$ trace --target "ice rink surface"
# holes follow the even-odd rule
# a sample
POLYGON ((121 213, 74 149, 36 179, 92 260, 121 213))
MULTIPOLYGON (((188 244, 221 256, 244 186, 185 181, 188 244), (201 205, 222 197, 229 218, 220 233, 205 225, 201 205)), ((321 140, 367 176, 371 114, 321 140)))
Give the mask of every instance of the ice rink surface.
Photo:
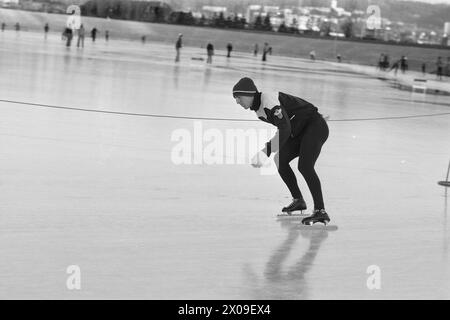
MULTIPOLYGON (((94 44, 87 38, 85 49, 67 48, 56 35, 44 41, 42 34, 4 32, 0 39, 0 299, 55 299, 450 299, 448 212, 445 190, 436 181, 444 180, 450 156, 450 98, 443 96, 425 96, 391 88, 387 83, 361 75, 349 73, 325 63, 273 56, 264 64, 249 53, 235 53, 229 61, 219 49, 211 67, 193 58, 204 57, 204 49, 183 47, 179 64, 174 63, 174 45, 100 40, 94 44), (232 87, 241 76, 252 76, 260 90, 278 90, 300 96, 316 105, 321 113, 329 116, 330 136, 317 163, 317 170, 322 181, 326 207, 338 231, 301 230, 297 221, 277 221, 276 216, 291 199, 285 186, 277 175, 264 175, 247 164, 174 164, 172 134, 181 128, 191 132, 194 140, 195 126, 201 125, 203 130, 272 129, 235 103, 231 94, 232 87), (81 271, 81 291, 66 288, 67 267, 78 265, 81 271), (374 265, 380 268, 380 289, 370 290, 366 284, 371 275, 367 270, 374 265)), ((312 200, 303 180, 298 173, 301 189, 311 211, 312 200)))

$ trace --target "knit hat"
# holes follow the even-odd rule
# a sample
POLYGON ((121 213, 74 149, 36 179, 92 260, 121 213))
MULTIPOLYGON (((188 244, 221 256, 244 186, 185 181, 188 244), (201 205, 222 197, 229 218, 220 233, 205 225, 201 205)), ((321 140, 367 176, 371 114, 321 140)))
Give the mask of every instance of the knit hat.
POLYGON ((245 77, 241 79, 240 79, 237 84, 233 87, 233 97, 240 96, 252 96, 256 93, 258 92, 258 91, 252 79, 248 78, 249 77, 245 77))

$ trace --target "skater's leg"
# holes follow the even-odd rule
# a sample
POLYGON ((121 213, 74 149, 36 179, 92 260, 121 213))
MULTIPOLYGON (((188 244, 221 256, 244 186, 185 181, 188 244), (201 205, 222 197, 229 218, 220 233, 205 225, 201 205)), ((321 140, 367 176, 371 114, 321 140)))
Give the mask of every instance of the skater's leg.
POLYGON ((307 127, 300 146, 298 168, 305 180, 312 195, 315 209, 324 209, 324 204, 320 179, 319 178, 314 168, 316 161, 320 154, 322 146, 328 138, 329 132, 328 127, 324 119, 320 117, 320 118, 312 123, 307 127))
POLYGON ((296 177, 289 163, 299 155, 300 139, 289 139, 283 147, 275 156, 275 162, 277 166, 280 176, 287 186, 291 194, 294 199, 301 199, 303 198, 298 185, 296 177))

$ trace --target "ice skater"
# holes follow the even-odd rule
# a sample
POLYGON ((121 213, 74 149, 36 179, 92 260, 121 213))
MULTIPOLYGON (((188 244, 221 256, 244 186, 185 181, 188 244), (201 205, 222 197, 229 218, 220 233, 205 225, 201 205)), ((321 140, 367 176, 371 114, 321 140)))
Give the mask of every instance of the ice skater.
POLYGON ((92 42, 95 42, 96 38, 96 35, 98 31, 98 29, 94 27, 91 31, 91 34, 92 42))
POLYGON ((400 60, 397 61, 395 61, 390 70, 389 71, 389 72, 393 70, 394 70, 394 73, 396 77, 397 75, 400 63, 400 60))
POLYGON ((208 43, 207 48, 207 63, 210 64, 212 63, 212 57, 214 54, 214 46, 210 43, 208 43))
POLYGON ((227 58, 230 58, 231 57, 231 53, 233 49, 233 47, 231 43, 228 43, 227 46, 227 58))
POLYGON ((279 174, 287 186, 293 198, 293 202, 281 210, 289 214, 295 211, 304 211, 307 207, 297 183, 296 177, 289 164, 293 160, 298 157, 298 169, 304 178, 313 197, 314 207, 313 214, 309 217, 302 220, 303 224, 309 225, 319 222, 328 224, 330 219, 325 209, 320 181, 314 167, 319 156, 323 145, 328 138, 329 132, 327 123, 314 105, 298 97, 281 92, 277 92, 272 94, 259 92, 252 79, 248 78, 241 78, 233 88, 233 95, 237 104, 241 105, 244 109, 254 111, 259 119, 278 127, 277 134, 265 145, 264 149, 257 153, 252 160, 252 166, 257 168, 262 167, 272 153, 276 153, 275 158, 279 174))
POLYGON ((77 48, 81 47, 80 46, 80 44, 82 48, 84 48, 85 30, 84 26, 85 25, 81 24, 79 29, 78 30, 77 48))
POLYGON ((267 59, 266 56, 267 58, 267 53, 269 53, 270 49, 267 42, 266 44, 265 42, 263 50, 262 60, 264 63, 267 59))
POLYGON ((442 58, 439 56, 437 60, 436 65, 437 70, 436 71, 436 75, 439 80, 442 80, 443 70, 443 65, 442 58))
POLYGON ((178 36, 178 38, 175 45, 176 51, 175 63, 180 61, 180 51, 182 47, 182 39, 183 35, 180 33, 178 36))
POLYGON ((47 22, 44 27, 44 39, 47 40, 47 36, 49 31, 49 25, 47 22))
POLYGON ((77 28, 77 18, 73 9, 72 11, 68 18, 67 17, 65 32, 66 40, 66 47, 70 48, 74 33, 74 32, 77 28))
POLYGON ((259 48, 258 49, 258 45, 257 42, 254 46, 254 53, 253 51, 255 58, 258 54, 259 48))

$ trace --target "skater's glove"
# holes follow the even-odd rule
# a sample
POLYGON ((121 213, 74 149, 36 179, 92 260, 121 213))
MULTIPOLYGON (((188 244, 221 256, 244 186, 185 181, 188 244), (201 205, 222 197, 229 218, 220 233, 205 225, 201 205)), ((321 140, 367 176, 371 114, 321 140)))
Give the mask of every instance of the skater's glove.
POLYGON ((267 162, 268 158, 265 152, 264 151, 260 151, 252 158, 251 163, 251 165, 256 168, 261 168, 267 162))

